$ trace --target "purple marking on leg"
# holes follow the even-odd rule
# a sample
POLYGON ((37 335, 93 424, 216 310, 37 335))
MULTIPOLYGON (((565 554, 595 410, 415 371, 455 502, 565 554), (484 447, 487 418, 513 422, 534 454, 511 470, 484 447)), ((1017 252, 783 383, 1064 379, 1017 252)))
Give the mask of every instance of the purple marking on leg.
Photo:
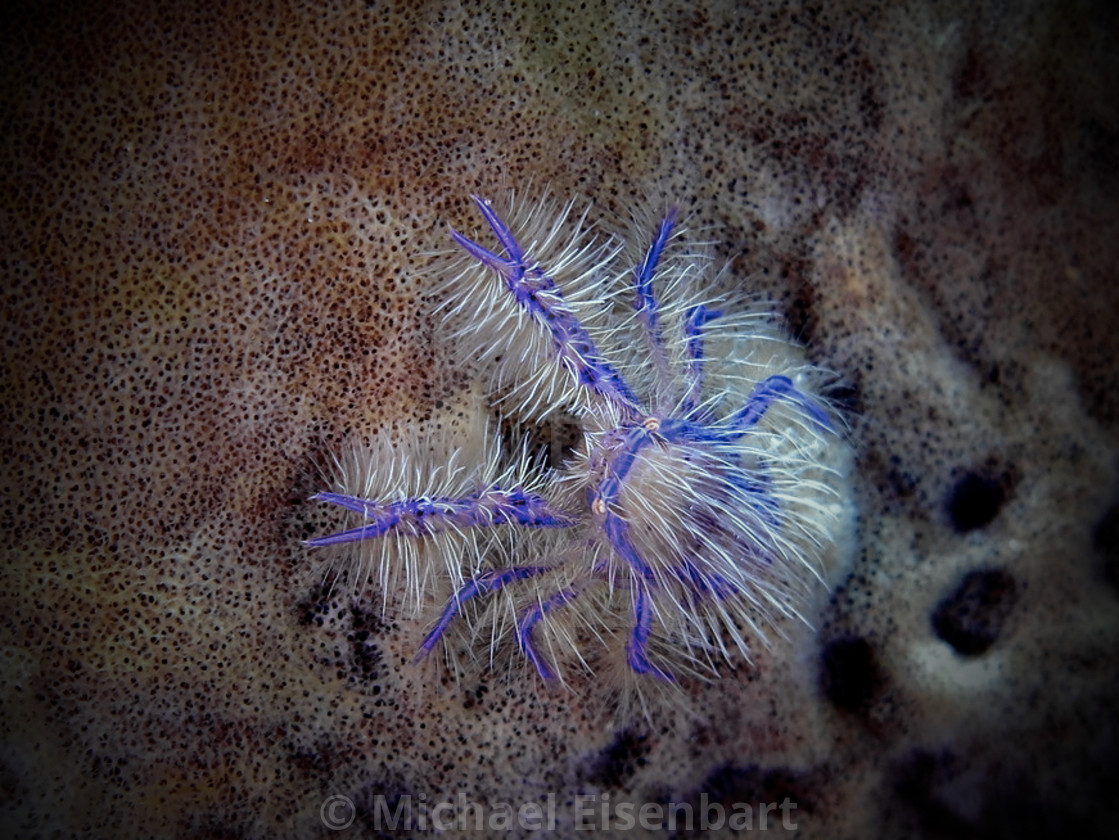
POLYGON ((398 526, 400 522, 400 514, 399 503, 382 503, 337 493, 320 493, 311 497, 311 501, 325 501, 362 514, 373 521, 356 528, 333 534, 304 541, 307 546, 318 547, 379 537, 398 526))
POLYGON ((566 589, 558 592, 525 612, 518 625, 518 639, 521 649, 537 669, 541 677, 547 680, 556 679, 556 674, 536 649, 532 639, 533 628, 544 616, 555 608, 562 606, 577 597, 578 593, 575 589, 566 589))
POLYGON ((331 545, 359 541, 381 537, 385 532, 380 523, 373 523, 329 535, 305 540, 304 544, 313 548, 319 548, 331 545))
POLYGON ((596 497, 605 507, 617 502, 625 479, 634 462, 639 450, 652 441, 649 430, 639 423, 616 429, 600 446, 595 454, 592 465, 592 473, 600 473, 603 477, 590 493, 590 502, 593 508, 596 497))
POLYGON ((655 577, 652 568, 644 561, 628 536, 628 523, 609 510, 605 515, 603 526, 605 532, 615 552, 635 571, 647 580, 651 580, 655 577))
POLYGON ((644 590, 638 590, 635 605, 635 613, 636 621, 630 641, 627 645, 627 657, 629 665, 635 672, 644 674, 650 673, 667 682, 675 682, 675 678, 649 661, 647 654, 647 644, 651 633, 652 621, 652 612, 648 597, 644 590))
POLYGON ((593 489, 588 489, 588 502, 595 513, 601 517, 601 525, 614 550, 630 567, 644 578, 649 579, 653 578, 653 571, 640 555, 628 536, 629 524, 610 508, 619 501, 625 480, 636 459, 639 450, 653 441, 653 433, 642 425, 636 424, 629 428, 617 439, 617 443, 602 447, 595 468, 601 471, 603 477, 593 489))
POLYGON ((718 473, 734 489, 729 491, 741 498, 772 526, 778 526, 780 506, 771 494, 772 484, 763 461, 759 460, 751 469, 741 466, 738 452, 725 445, 741 437, 744 433, 728 433, 722 429, 714 429, 692 421, 675 419, 663 421, 658 433, 671 443, 689 445, 712 444, 711 452, 727 465, 718 473))
POLYGON ((373 521, 353 529, 305 541, 308 546, 316 547, 380 537, 398 529, 410 536, 419 537, 439 533, 453 527, 484 527, 510 523, 532 527, 566 527, 573 524, 573 520, 552 509, 548 500, 517 485, 509 490, 497 486, 463 497, 420 497, 388 502, 380 502, 338 493, 318 493, 312 499, 331 503, 362 514, 373 521))
POLYGON ((780 525, 780 505, 772 495, 772 483, 764 461, 760 460, 752 468, 746 469, 736 464, 735 468, 727 471, 726 480, 737 491, 736 495, 751 509, 757 513, 768 525, 775 528, 780 525))
POLYGON ((455 593, 447 603, 435 628, 430 632, 421 645, 421 650, 416 657, 417 662, 429 653, 457 615, 464 603, 478 595, 497 591, 512 582, 525 579, 544 572, 549 571, 548 567, 515 567, 507 569, 487 571, 469 581, 455 593))
POLYGON ((659 225, 658 232, 648 250, 642 264, 634 269, 636 293, 635 308, 638 312, 647 311, 654 324, 657 313, 657 306, 652 283, 656 268, 674 228, 676 220, 677 208, 672 207, 659 225))
POLYGON ((583 386, 615 404, 625 417, 640 415, 641 411, 637 396, 613 366, 603 358, 592 338, 572 311, 562 292, 539 265, 531 264, 510 230, 484 199, 473 195, 474 200, 507 254, 507 258, 498 255, 452 229, 451 234, 455 241, 474 258, 503 278, 518 304, 550 331, 558 361, 583 386))
POLYGON ((701 304, 688 309, 684 325, 684 333, 687 340, 688 372, 688 382, 681 400, 681 412, 688 417, 694 412, 702 397, 703 385, 703 368, 704 358, 703 327, 723 314, 721 310, 711 310, 701 304))
POLYGON ((525 261, 525 253, 508 226, 493 209, 489 201, 477 195, 471 195, 473 200, 509 257, 509 261, 516 265, 523 265, 525 261))
POLYGON ((705 425, 692 419, 665 418, 657 432, 670 443, 687 445, 702 444, 716 444, 725 442, 728 436, 724 430, 705 425))
POLYGON ((508 281, 515 274, 515 264, 487 249, 451 228, 450 233, 455 242, 478 261, 508 281))
POLYGON ((692 561, 686 559, 675 573, 678 580, 688 589, 700 595, 710 595, 721 600, 736 595, 739 591, 737 587, 729 582, 724 575, 716 572, 704 572, 692 561))
POLYGON ((826 413, 813 401, 797 389, 788 377, 781 375, 774 375, 758 383, 751 394, 743 408, 731 415, 728 421, 730 425, 736 432, 735 437, 740 437, 751 427, 758 423, 777 398, 785 398, 797 404, 811 415, 813 419, 826 429, 832 431, 833 427, 826 413))
POLYGON ((478 196, 471 196, 508 256, 503 258, 451 228, 450 233, 455 242, 481 263, 501 276, 514 291, 517 283, 523 278, 525 257, 523 250, 509 228, 493 210, 489 202, 478 196))
POLYGON ((480 525, 512 523, 532 527, 567 527, 574 524, 574 520, 552 509, 549 501, 542 496, 526 491, 521 485, 508 489, 495 486, 478 494, 476 498, 479 513, 488 512, 491 518, 489 522, 484 521, 484 516, 479 515, 475 520, 465 523, 474 526, 480 525))
POLYGON ((634 308, 639 322, 642 326, 647 337, 652 355, 651 364, 663 381, 670 379, 668 359, 659 323, 660 307, 655 292, 653 281, 656 269, 675 225, 676 208, 672 208, 662 221, 641 265, 634 268, 634 308))

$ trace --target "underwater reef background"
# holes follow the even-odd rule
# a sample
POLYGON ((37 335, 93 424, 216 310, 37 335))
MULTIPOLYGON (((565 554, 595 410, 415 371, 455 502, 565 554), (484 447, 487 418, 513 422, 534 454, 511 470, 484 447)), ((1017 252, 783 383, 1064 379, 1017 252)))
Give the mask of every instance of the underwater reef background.
POLYGON ((534 3, 503 11, 489 3, 125 3, 18 3, 0 35, 0 281, 3 359, 0 383, 0 823, 6 836, 377 837, 378 802, 556 803, 558 833, 574 833, 580 795, 601 803, 794 803, 800 836, 1102 837, 1119 819, 1112 795, 1119 778, 1119 365, 1119 16, 1108 3, 534 3), (853 570, 831 595, 805 645, 767 650, 714 683, 688 685, 682 709, 620 719, 602 714, 593 692, 556 690, 529 673, 463 677, 412 657, 426 627, 324 584, 323 560, 300 543, 327 525, 311 496, 335 451, 384 427, 430 419, 455 350, 435 341, 421 254, 449 246, 447 226, 473 231, 469 196, 531 187, 594 202, 595 213, 623 219, 676 202, 741 287, 771 299, 814 362, 837 373, 856 457, 857 543, 853 570))

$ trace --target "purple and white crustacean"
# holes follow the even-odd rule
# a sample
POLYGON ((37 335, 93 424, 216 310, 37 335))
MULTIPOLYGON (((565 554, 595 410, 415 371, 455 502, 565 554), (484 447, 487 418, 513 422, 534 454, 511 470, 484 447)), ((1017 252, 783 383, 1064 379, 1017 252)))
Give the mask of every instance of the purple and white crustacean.
POLYGON ((802 349, 783 336, 769 313, 714 290, 709 257, 685 246, 674 209, 664 215, 639 250, 629 252, 618 237, 596 242, 582 217, 547 202, 513 208, 506 222, 486 199, 473 199, 499 246, 494 250, 452 229, 462 256, 446 274, 439 311, 447 338, 470 353, 492 404, 523 431, 561 414, 577 427, 579 440, 560 464, 551 467, 524 442, 510 447, 490 435, 476 451, 450 449, 443 464, 417 456, 398 442, 373 444, 338 483, 338 490, 313 497, 362 515, 360 526, 307 541, 316 547, 347 543, 378 544, 360 578, 378 580, 387 604, 395 585, 422 611, 443 587, 444 599, 418 654, 431 653, 456 621, 472 623, 470 637, 488 641, 491 661, 501 648, 515 646, 545 679, 562 678, 562 660, 592 671, 622 657, 629 670, 671 682, 681 673, 717 675, 719 661, 731 662, 789 617, 810 621, 806 607, 841 562, 844 521, 850 517, 845 487, 849 450, 837 431, 838 417, 818 392, 823 375, 805 361, 802 349))

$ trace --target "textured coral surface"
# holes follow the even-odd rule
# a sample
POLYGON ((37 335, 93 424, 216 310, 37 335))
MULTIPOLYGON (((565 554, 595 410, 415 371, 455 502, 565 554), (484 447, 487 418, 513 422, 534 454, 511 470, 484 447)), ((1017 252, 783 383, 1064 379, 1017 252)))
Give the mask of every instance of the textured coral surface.
POLYGON ((790 801, 802 836, 1093 836, 1116 820, 1119 605, 1119 373, 1117 19, 1107 5, 928 3, 535 4, 504 12, 489 3, 29 3, 6 16, 2 41, 0 225, 4 364, 0 376, 0 734, 0 820, 5 836, 375 837, 379 805, 474 802, 491 817, 502 803, 554 805, 556 832, 571 834, 589 801, 594 826, 626 804, 750 805, 790 801), (456 369, 454 348, 435 343, 418 253, 447 244, 446 227, 474 231, 467 197, 533 183, 624 218, 637 203, 676 201, 715 240, 737 283, 771 297, 812 357, 845 380, 860 513, 856 564, 799 644, 773 648, 714 684, 690 684, 680 709, 627 718, 604 714, 593 684, 555 690, 530 674, 466 676, 411 659, 426 627, 324 586, 322 562, 300 543, 329 524, 310 496, 332 452, 383 427, 432 417, 437 372, 456 369))

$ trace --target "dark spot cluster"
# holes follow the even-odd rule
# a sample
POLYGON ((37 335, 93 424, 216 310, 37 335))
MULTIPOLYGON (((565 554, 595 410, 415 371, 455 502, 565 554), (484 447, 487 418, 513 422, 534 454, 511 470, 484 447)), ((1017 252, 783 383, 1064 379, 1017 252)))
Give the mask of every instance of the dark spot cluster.
POLYGON ((645 765, 647 756, 649 752, 648 735, 634 729, 626 729, 619 733, 604 751, 595 758, 591 764, 587 778, 589 782, 611 788, 623 787, 636 771, 645 765))
POLYGON ((333 585, 324 581, 296 605, 299 623, 314 630, 320 635, 321 643, 317 658, 322 664, 335 669, 357 687, 375 696, 381 693, 380 681, 384 676, 384 636, 395 628, 383 619, 379 613, 365 605, 368 595, 355 599, 344 582, 333 585))
POLYGON ((965 471, 953 484, 946 502, 946 512, 952 527, 960 534, 988 526, 1000 512, 1016 482, 1012 473, 1008 471, 996 472, 990 469, 965 471))
POLYGON ((933 629, 937 636, 962 656, 976 656, 984 653, 999 639, 1018 598, 1018 584, 1010 573, 1000 567, 970 571, 951 592, 937 605, 931 619, 933 629))
MULTIPOLYGON (((378 614, 367 608, 354 607, 351 611, 351 625, 346 637, 351 652, 350 678, 363 685, 374 683, 381 675, 383 655, 381 647, 381 637, 387 628, 378 614)), ((379 689, 375 685, 372 692, 379 693, 379 689)))
POLYGON ((530 423, 521 422, 520 417, 504 414, 494 418, 499 428, 504 451, 516 454, 526 441, 530 452, 543 454, 548 468, 560 468, 583 442, 584 435, 579 421, 566 412, 555 412, 547 417, 530 423))
MULTIPOLYGON (((699 789, 708 795, 708 800, 730 806, 735 803, 762 804, 781 803, 787 799, 797 805, 797 810, 802 816, 813 809, 813 779, 804 773, 781 767, 769 767, 752 764, 727 763, 718 767, 709 774, 699 789)), ((775 814, 773 818, 778 821, 781 815, 775 814)))
POLYGON ((865 713, 884 683, 884 676, 873 647, 866 638, 851 636, 835 639, 825 645, 822 654, 822 667, 821 680, 823 693, 833 705, 843 710, 858 713, 865 713))
POLYGON ((1094 530, 1093 535, 1093 545, 1102 560, 1104 576, 1115 590, 1119 593, 1119 504, 1115 504, 1109 508, 1094 530))
POLYGON ((463 708, 468 710, 483 703, 489 690, 489 686, 485 681, 481 681, 472 687, 465 690, 462 695, 463 708))

